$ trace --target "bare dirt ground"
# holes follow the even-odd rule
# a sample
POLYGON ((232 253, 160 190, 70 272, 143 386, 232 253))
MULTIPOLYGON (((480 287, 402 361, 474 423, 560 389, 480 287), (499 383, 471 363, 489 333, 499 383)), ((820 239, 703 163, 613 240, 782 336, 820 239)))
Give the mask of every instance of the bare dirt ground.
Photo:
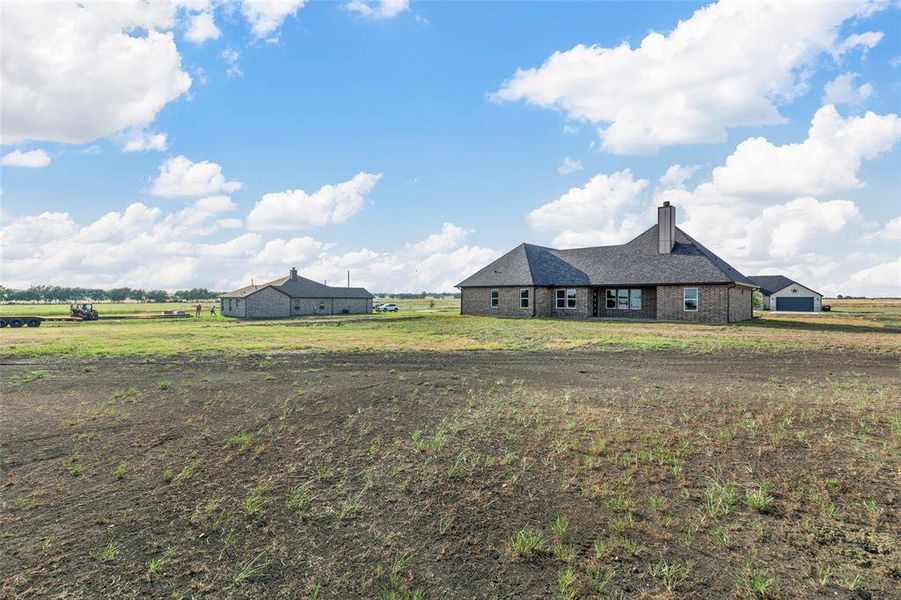
POLYGON ((901 579, 901 530, 898 523, 901 411, 897 358, 854 353, 746 355, 737 350, 708 355, 631 351, 627 352, 518 352, 286 354, 140 359, 6 358, 2 367, 2 512, 0 516, 0 590, 7 597, 123 597, 516 598, 649 597, 897 598, 901 579))

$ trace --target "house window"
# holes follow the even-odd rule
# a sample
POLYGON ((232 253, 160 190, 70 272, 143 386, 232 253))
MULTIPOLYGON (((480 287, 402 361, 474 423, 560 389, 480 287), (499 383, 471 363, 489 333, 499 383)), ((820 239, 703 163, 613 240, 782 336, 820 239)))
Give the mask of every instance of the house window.
POLYGON ((616 289, 606 289, 606 309, 616 309, 616 289))
POLYGON ((490 308, 498 308, 499 304, 499 294, 498 289, 490 289, 490 308))
POLYGON ((520 289, 520 308, 529 308, 529 289, 520 289))
POLYGON ((560 289, 556 290, 556 309, 576 309, 576 289, 572 288, 568 289, 560 289))
POLYGON ((691 288, 687 287, 683 289, 683 307, 684 311, 697 311, 699 304, 699 290, 695 287, 691 288))
POLYGON ((632 310, 641 310, 641 289, 632 289, 629 291, 630 297, 629 308, 632 310))
POLYGON ((326 303, 324 299, 320 299, 319 302, 319 309, 317 309, 321 312, 324 312, 326 308, 326 303))
POLYGON ((295 299, 294 302, 294 311, 296 312, 300 312, 301 308, 300 300, 299 299, 295 299))
POLYGON ((617 309, 622 310, 627 310, 629 307, 629 289, 617 289, 617 309))

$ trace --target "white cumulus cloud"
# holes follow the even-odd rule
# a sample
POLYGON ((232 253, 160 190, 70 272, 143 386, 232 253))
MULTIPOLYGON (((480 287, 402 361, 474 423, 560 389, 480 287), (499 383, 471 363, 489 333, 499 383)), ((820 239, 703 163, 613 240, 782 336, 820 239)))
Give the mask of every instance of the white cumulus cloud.
POLYGON ((212 11, 204 11, 191 16, 189 20, 189 26, 185 34, 185 38, 196 44, 201 44, 208 40, 217 39, 221 36, 221 32, 215 23, 214 17, 212 11))
POLYGON ((675 164, 669 167, 659 179, 660 186, 667 188, 683 188, 687 180, 691 178, 698 168, 697 166, 686 166, 675 164))
POLYGON ((763 137, 751 138, 740 143, 724 164, 713 171, 712 183, 717 194, 742 194, 781 195, 824 194, 861 187, 857 172, 863 160, 875 158, 893 148, 901 137, 901 118, 894 114, 880 115, 871 112, 859 117, 842 118, 834 106, 826 105, 817 111, 812 120, 807 139, 800 143, 775 145, 763 137))
POLYGON ((649 183, 646 179, 635 179, 631 171, 627 169, 609 175, 600 173, 591 178, 584 186, 572 188, 557 199, 531 211, 526 218, 529 225, 539 231, 553 230, 558 233, 554 243, 561 246, 599 245, 623 242, 635 229, 635 218, 622 218, 623 211, 638 209, 638 199, 649 183))
POLYGON ((881 6, 862 1, 806 3, 773 1, 763 2, 721 2, 698 9, 689 19, 679 22, 670 34, 650 33, 634 49, 627 42, 613 48, 580 45, 553 54, 539 68, 519 69, 491 98, 500 101, 523 101, 564 112, 568 119, 598 124, 603 149, 616 153, 651 153, 667 145, 723 141, 729 127, 783 123, 777 104, 807 91, 804 72, 823 52, 843 52, 858 46, 870 47, 879 41, 878 36, 870 33, 839 39, 839 27, 849 19, 870 13, 881 6))
POLYGON ((363 207, 365 198, 383 175, 360 172, 348 181, 332 185, 324 185, 316 191, 309 194, 303 190, 288 190, 283 192, 267 193, 254 206, 247 218, 248 227, 252 230, 261 231, 293 230, 324 226, 330 223, 341 223, 360 211, 363 207))
POLYGON ((223 192, 229 193, 239 190, 242 184, 236 181, 227 181, 223 174, 219 164, 207 161, 203 161, 195 163, 183 155, 179 155, 164 162, 159 169, 159 175, 153 180, 150 193, 157 196, 198 196, 223 192))
POLYGON ((0 69, 0 124, 0 138, 5 145, 31 139, 83 144, 130 127, 141 127, 151 123, 161 109, 187 91, 191 84, 191 77, 181 69, 181 58, 171 33, 176 12, 175 4, 161 2, 122 1, 117 2, 0 2, 0 22, 2 26, 2 65, 0 69))
POLYGON ((122 152, 165 151, 168 147, 166 134, 149 131, 145 129, 138 129, 127 132, 122 139, 122 152))
POLYGON ((858 86, 855 84, 855 80, 860 76, 856 73, 844 73, 826 84, 824 88, 824 94, 822 98, 823 103, 837 105, 845 104, 856 105, 862 104, 873 93, 873 86, 869 83, 864 83, 858 86))
POLYGON ((409 9, 409 0, 351 0, 343 5, 344 9, 372 19, 388 19, 393 18, 409 9))
POLYGON ((307 0, 242 0, 241 7, 242 12, 248 22, 255 37, 259 39, 266 38, 276 31, 281 25, 285 19, 296 14, 305 4, 307 0))
POLYGON ((579 160, 571 158, 570 156, 565 156, 561 164, 556 169, 557 173, 561 175, 571 174, 572 173, 583 170, 583 165, 579 160))
POLYGON ((836 293, 841 293, 847 295, 864 295, 872 297, 901 297, 901 257, 894 261, 879 264, 856 271, 843 284, 832 286, 836 293))
POLYGON ((427 255, 448 250, 457 246, 473 231, 468 230, 451 223, 445 222, 440 232, 430 235, 424 239, 414 244, 408 245, 408 251, 416 256, 427 255))
POLYGON ((2 165, 9 166, 35 168, 42 168, 48 166, 51 162, 51 157, 42 148, 24 152, 19 150, 15 150, 4 155, 2 159, 2 165))

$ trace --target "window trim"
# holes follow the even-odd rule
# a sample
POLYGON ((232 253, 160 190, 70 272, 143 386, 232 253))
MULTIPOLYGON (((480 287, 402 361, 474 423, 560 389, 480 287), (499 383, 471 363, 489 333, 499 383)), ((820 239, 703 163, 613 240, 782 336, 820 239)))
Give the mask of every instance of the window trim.
POLYGON ((627 288, 618 288, 617 291, 616 304, 617 310, 629 310, 630 302, 630 290, 627 288), (624 297, 625 302, 623 306, 620 301, 621 297, 624 297))
POLYGON ((617 290, 614 288, 607 288, 605 291, 605 310, 616 310, 617 298, 617 290))
POLYGON ((700 304, 700 295, 698 287, 683 287, 683 312, 698 312, 700 304), (686 293, 689 290, 695 290, 695 298, 687 298, 686 293), (687 300, 694 300, 695 304, 695 308, 692 309, 687 307, 687 300))
POLYGON ((519 301, 520 305, 520 309, 526 309, 530 308, 530 288, 520 288, 520 296, 519 301), (525 302, 525 304, 522 303, 525 302))
POLYGON ((489 288, 489 304, 490 308, 495 309, 499 308, 499 288, 489 288))
POLYGON ((634 310, 638 311, 642 310, 642 296, 640 288, 629 288, 629 310, 634 310), (638 306, 633 306, 633 301, 635 298, 636 293, 637 295, 638 306))
POLYGON ((577 299, 578 297, 576 288, 555 288, 555 308, 558 310, 577 310, 577 299), (572 305, 569 304, 571 300, 572 305))

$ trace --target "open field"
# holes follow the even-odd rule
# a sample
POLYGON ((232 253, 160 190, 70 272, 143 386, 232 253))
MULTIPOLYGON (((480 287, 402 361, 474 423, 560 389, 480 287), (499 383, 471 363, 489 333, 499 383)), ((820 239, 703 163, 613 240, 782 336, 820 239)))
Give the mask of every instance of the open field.
POLYGON ((901 327, 891 312, 801 314, 763 314, 762 318, 726 326, 712 326, 670 323, 614 321, 569 321, 557 319, 502 319, 462 316, 456 313, 403 309, 399 313, 259 321, 245 321, 204 314, 199 318, 151 321, 130 321, 111 319, 81 323, 47 323, 36 329, 0 329, 0 354, 33 355, 58 354, 84 355, 170 355, 188 352, 295 351, 524 350, 595 349, 601 350, 652 349, 709 353, 732 347, 764 352, 786 352, 800 349, 814 351, 856 351, 901 354, 901 327))
MULTIPOLYGON (((164 311, 185 311, 193 313, 194 308, 198 302, 134 303, 95 303, 94 308, 103 316, 155 313, 160 313, 164 311)), ((386 297, 374 299, 382 303, 392 302, 397 304, 402 310, 417 311, 459 311, 460 305, 460 299, 396 299, 386 297)), ((6 304, 0 305, 0 315, 55 316, 69 316, 69 304, 6 304)), ((199 302, 204 308, 204 317, 211 306, 215 306, 218 313, 219 303, 215 300, 199 302)))
POLYGON ((893 322, 896 326, 901 326, 901 300, 897 299, 830 299, 824 298, 822 303, 830 305, 833 312, 852 314, 864 316, 875 316, 884 320, 893 322))
POLYGON ((771 356, 730 348, 704 355, 675 352, 499 352, 186 355, 168 358, 8 357, 2 368, 2 508, 0 568, 4 596, 134 597, 517 598, 667 597, 896 598, 901 554, 898 483, 901 398, 897 357, 863 352, 821 353, 795 350, 771 356))
MULTIPOLYGON (((166 302, 168 303, 95 303, 94 307, 101 316, 158 313, 166 311, 187 311, 193 313, 194 307, 197 303, 166 302)), ((69 316, 70 309, 68 304, 5 304, 0 306, 0 315, 39 316, 51 317, 56 316, 69 316)), ((200 302, 208 312, 209 307, 215 305, 218 313, 218 302, 200 302)))
POLYGON ((410 299, 397 299, 390 297, 376 297, 374 302, 383 303, 394 303, 398 305, 401 310, 431 311, 448 312, 459 312, 460 308, 460 298, 410 299))

